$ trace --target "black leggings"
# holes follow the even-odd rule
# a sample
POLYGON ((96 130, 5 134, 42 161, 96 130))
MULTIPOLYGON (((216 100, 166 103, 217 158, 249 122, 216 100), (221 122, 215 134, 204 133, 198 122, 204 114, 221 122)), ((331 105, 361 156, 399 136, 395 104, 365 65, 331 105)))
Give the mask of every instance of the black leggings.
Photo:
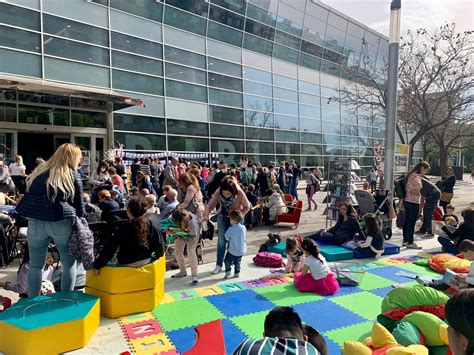
POLYGON ((418 218, 420 205, 415 203, 408 202, 404 201, 405 215, 405 219, 403 227, 403 241, 411 245, 414 241, 414 233, 416 222, 418 218))

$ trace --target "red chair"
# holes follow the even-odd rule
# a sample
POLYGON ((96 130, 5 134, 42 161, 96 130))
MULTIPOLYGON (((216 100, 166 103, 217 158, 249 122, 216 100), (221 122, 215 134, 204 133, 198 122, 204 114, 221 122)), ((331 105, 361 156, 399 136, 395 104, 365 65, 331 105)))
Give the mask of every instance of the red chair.
POLYGON ((293 201, 293 196, 289 194, 284 194, 284 201, 287 206, 291 205, 293 201))
POLYGON ((200 355, 204 354, 209 355, 222 355, 226 353, 225 343, 222 326, 221 320, 217 320, 195 327, 196 336, 196 340, 194 346, 189 350, 183 353, 185 355, 200 355))
POLYGON ((303 204, 302 200, 298 200, 295 206, 294 207, 290 207, 288 208, 293 210, 292 211, 284 214, 278 215, 276 216, 275 223, 278 226, 279 223, 290 223, 294 224, 297 229, 301 216, 301 215, 303 204))

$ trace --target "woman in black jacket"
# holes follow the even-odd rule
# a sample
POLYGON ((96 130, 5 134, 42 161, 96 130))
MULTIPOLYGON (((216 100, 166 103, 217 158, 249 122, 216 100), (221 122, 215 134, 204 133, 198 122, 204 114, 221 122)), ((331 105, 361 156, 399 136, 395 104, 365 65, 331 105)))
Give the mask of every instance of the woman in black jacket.
POLYGON ((448 238, 442 237, 438 237, 438 241, 442 246, 442 251, 453 254, 459 254, 458 248, 462 241, 466 239, 474 241, 474 208, 468 208, 462 212, 463 221, 456 230, 452 233, 445 225, 444 227, 444 222, 437 222, 443 224, 442 230, 447 234, 448 238))
POLYGON ((264 172, 263 168, 258 168, 257 171, 258 173, 255 182, 255 189, 259 192, 259 196, 261 197, 265 196, 266 191, 271 188, 269 181, 268 175, 264 172))
POLYGON ((355 210, 350 203, 341 203, 340 208, 340 215, 335 225, 327 230, 323 229, 307 237, 317 241, 321 241, 337 245, 343 244, 354 239, 356 233, 358 233, 361 239, 365 239, 365 235, 360 226, 355 210))
POLYGON ((440 200, 439 205, 442 206, 445 214, 447 213, 446 207, 451 201, 453 196, 454 188, 456 181, 456 177, 455 177, 453 168, 449 166, 446 171, 446 176, 442 180, 438 181, 437 185, 440 189, 442 193, 441 199, 440 200))
POLYGON ((42 278, 42 273, 50 239, 53 239, 60 253, 62 268, 62 274, 61 287, 63 291, 74 290, 76 275, 76 263, 74 259, 68 252, 68 245, 72 230, 73 221, 76 216, 81 217, 85 215, 82 187, 82 182, 76 172, 81 160, 81 151, 79 147, 69 143, 60 146, 48 161, 39 165, 27 179, 26 192, 16 209, 21 216, 28 218, 28 230, 27 234, 30 257, 30 269, 28 277, 28 290, 30 298, 40 294, 42 278))
POLYGON ((164 253, 164 242, 158 231, 157 227, 147 219, 146 215, 147 205, 146 200, 142 197, 133 197, 128 203, 127 210, 129 221, 122 224, 115 230, 114 234, 105 245, 99 256, 94 263, 94 273, 98 275, 100 268, 105 266, 113 257, 117 252, 117 261, 119 265, 133 267, 140 267, 145 265, 153 260, 161 257, 164 253))

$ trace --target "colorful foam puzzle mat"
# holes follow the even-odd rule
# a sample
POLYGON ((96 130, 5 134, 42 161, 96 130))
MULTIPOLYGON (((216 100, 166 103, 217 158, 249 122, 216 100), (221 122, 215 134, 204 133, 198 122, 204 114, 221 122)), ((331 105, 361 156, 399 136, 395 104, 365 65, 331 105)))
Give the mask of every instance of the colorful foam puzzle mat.
POLYGON ((373 323, 380 312, 380 308, 383 298, 395 284, 415 284, 413 279, 397 275, 401 271, 428 276, 433 272, 425 267, 412 264, 423 255, 407 258, 395 258, 361 264, 366 271, 358 287, 342 287, 336 295, 325 297, 314 294, 298 292, 293 284, 293 279, 287 275, 274 275, 258 279, 223 283, 211 286, 167 293, 159 306, 150 312, 123 317, 119 320, 131 354, 177 354, 186 352, 194 346, 195 327, 217 320, 221 320, 227 354, 231 354, 244 338, 258 338, 262 337, 264 320, 269 311, 276 306, 293 306, 300 315, 303 321, 319 330, 327 341, 330 354, 340 354, 339 350, 345 340, 363 340, 370 334, 373 323))
POLYGON ((279 254, 285 257, 286 255, 285 248, 286 250, 286 242, 282 242, 275 245, 268 246, 268 252, 271 252, 279 254))

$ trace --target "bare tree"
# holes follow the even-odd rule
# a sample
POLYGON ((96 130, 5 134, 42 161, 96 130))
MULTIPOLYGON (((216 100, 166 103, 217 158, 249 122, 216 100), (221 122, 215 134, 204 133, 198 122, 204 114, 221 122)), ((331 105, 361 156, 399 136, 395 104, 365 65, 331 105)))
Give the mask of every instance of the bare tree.
MULTIPOLYGON (((419 29, 415 31, 407 31, 407 35, 402 38, 400 49, 399 84, 397 122, 396 129, 401 142, 410 144, 410 160, 413 153, 413 146, 431 131, 439 127, 444 127, 459 119, 470 107, 474 101, 472 93, 474 88, 472 58, 474 52, 472 32, 456 33, 454 24, 445 24, 432 33, 424 29, 419 29), (441 118, 440 112, 444 113, 441 118)), ((383 57, 376 62, 372 60, 369 55, 365 55, 363 48, 358 71, 351 71, 352 83, 341 89, 339 101, 343 104, 353 108, 354 114, 363 111, 371 115, 382 112, 385 117, 387 88, 385 79, 387 75, 387 59, 383 57)))

